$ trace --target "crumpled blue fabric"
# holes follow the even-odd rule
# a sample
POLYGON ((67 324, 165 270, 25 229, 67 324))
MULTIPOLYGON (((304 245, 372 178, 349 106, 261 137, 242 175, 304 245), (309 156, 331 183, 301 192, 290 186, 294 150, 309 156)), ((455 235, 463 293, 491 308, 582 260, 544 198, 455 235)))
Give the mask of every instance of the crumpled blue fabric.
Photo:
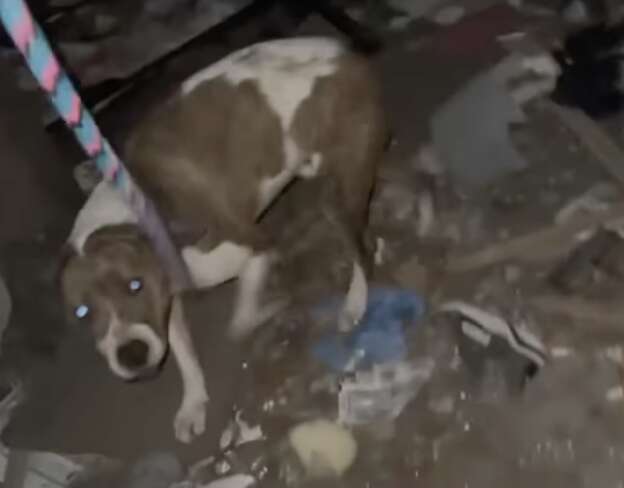
MULTIPOLYGON (((336 371, 344 371, 357 358, 357 368, 366 368, 379 363, 405 360, 408 350, 404 333, 405 328, 415 326, 426 310, 425 300, 419 295, 411 291, 392 287, 372 287, 369 291, 369 298, 367 312, 358 326, 350 333, 346 335, 333 331, 323 336, 312 348, 312 356, 336 371)), ((316 309, 317 313, 326 313, 328 309, 336 310, 343 303, 337 299, 323 304, 316 309)))

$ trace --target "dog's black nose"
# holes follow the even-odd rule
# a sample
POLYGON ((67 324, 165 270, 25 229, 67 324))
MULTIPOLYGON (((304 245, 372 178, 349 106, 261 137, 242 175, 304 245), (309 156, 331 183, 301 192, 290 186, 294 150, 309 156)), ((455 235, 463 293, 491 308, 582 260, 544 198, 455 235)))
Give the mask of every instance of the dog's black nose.
POLYGON ((123 366, 130 369, 140 369, 146 365, 148 358, 149 350, 148 345, 144 342, 136 339, 128 342, 117 349, 117 356, 120 363, 123 366))

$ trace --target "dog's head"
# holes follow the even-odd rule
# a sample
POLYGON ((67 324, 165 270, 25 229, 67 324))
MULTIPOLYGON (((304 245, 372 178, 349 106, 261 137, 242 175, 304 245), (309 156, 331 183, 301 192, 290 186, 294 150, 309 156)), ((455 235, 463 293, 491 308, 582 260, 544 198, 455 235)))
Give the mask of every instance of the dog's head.
POLYGON ((132 225, 117 225, 105 227, 91 234, 85 243, 81 253, 70 253, 62 268, 61 281, 65 304, 72 319, 91 328, 96 342, 96 348, 105 358, 114 374, 128 381, 146 378, 157 372, 165 357, 168 345, 167 326, 171 297, 169 282, 165 272, 146 238, 132 225))

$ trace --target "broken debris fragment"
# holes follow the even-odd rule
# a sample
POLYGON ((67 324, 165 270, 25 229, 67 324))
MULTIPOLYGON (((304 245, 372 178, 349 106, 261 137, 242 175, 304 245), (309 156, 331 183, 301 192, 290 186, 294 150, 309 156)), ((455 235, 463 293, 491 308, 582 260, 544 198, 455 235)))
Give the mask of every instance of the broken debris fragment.
POLYGON ((434 368, 434 361, 428 357, 421 360, 380 365, 376 365, 369 371, 358 371, 354 378, 347 379, 342 382, 339 395, 339 419, 342 424, 351 425, 357 425, 370 424, 374 422, 391 421, 398 417, 406 406, 418 393, 422 387, 430 378, 434 368))
POLYGON ((530 360, 538 366, 543 366, 547 360, 546 349, 540 339, 525 327, 513 325, 499 317, 473 305, 457 301, 444 304, 439 308, 443 312, 456 313, 460 315, 462 331, 477 342, 487 347, 492 337, 495 336, 504 339, 513 350, 530 360))
POLYGON ((551 282, 560 290, 567 293, 575 293, 591 286, 594 280, 596 269, 610 273, 617 274, 621 273, 622 264, 618 264, 619 259, 609 259, 621 255, 624 242, 618 234, 612 231, 601 229, 587 240, 583 242, 555 269, 550 278, 551 282))
POLYGON ((467 83, 464 88, 453 96, 436 111, 431 120, 432 139, 437 153, 445 163, 454 182, 461 190, 470 191, 488 184, 504 174, 525 168, 527 164, 511 142, 509 124, 525 122, 525 115, 519 103, 548 92, 555 85, 556 63, 547 56, 540 62, 541 57, 532 57, 530 61, 514 53, 495 66, 467 83), (539 78, 523 83, 510 92, 507 86, 512 80, 530 74, 539 78), (479 114, 479 123, 474 123, 475 114, 479 114))

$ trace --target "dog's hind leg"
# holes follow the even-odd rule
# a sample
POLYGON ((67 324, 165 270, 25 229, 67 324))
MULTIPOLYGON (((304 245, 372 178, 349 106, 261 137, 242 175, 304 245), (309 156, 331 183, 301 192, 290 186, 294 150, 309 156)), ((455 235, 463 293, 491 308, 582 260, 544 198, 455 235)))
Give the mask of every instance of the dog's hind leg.
POLYGON ((365 314, 368 301, 368 279, 372 270, 372 245, 366 241, 370 201, 374 187, 378 167, 385 149, 387 138, 387 133, 384 119, 377 106, 373 104, 351 120, 353 124, 344 128, 344 133, 340 135, 340 143, 332 155, 332 181, 327 186, 330 195, 326 201, 325 214, 336 226, 348 247, 354 256, 351 279, 339 319, 339 329, 345 332, 350 330, 359 323, 365 314))
POLYGON ((370 200, 376 174, 376 168, 382 152, 383 144, 371 141, 374 147, 364 147, 359 155, 353 152, 349 155, 363 160, 351 166, 352 172, 348 172, 350 164, 338 169, 338 175, 329 180, 326 187, 327 194, 323 201, 323 211, 325 216, 336 228, 346 247, 353 257, 351 277, 348 289, 339 318, 338 326, 341 331, 347 332, 357 325, 365 315, 368 299, 368 279, 372 270, 372 247, 366 240, 370 200))
POLYGON ((341 332, 348 332, 359 323, 365 314, 368 300, 368 278, 370 274, 371 264, 364 240, 364 229, 344 207, 333 199, 329 199, 329 202, 323 202, 323 212, 325 216, 335 227, 348 251, 353 257, 351 276, 347 292, 338 320, 338 327, 341 332))

